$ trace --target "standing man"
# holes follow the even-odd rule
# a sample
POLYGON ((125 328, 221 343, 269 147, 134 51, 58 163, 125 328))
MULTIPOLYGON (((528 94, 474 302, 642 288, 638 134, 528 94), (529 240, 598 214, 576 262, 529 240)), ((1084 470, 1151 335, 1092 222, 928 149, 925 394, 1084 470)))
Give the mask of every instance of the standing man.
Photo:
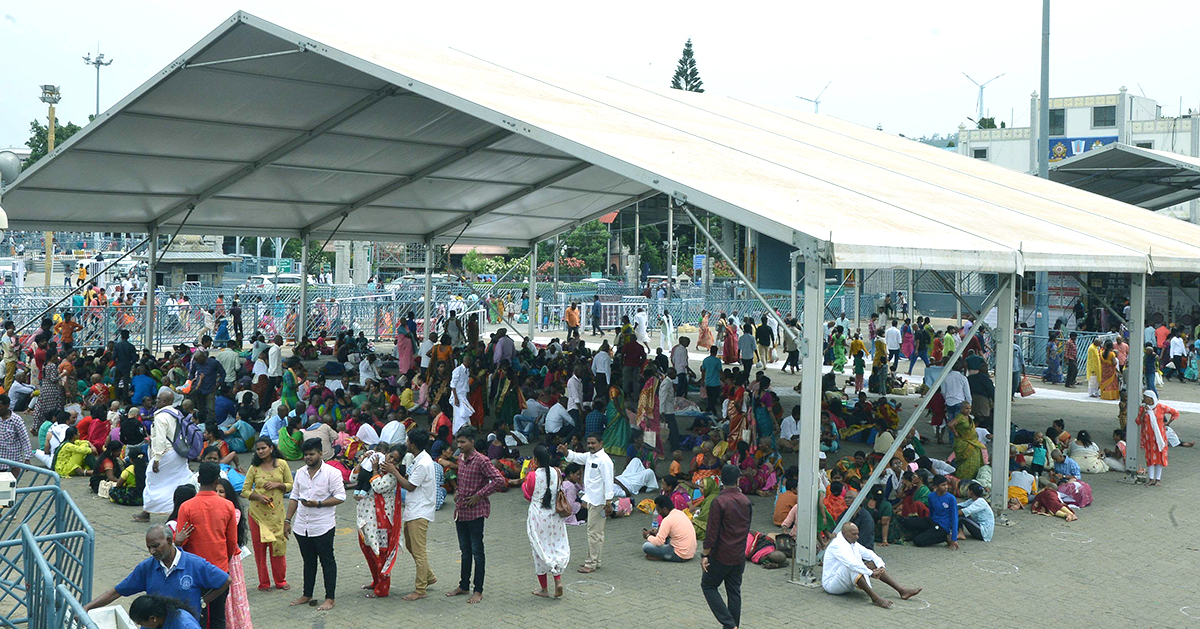
POLYGON ((1077 332, 1071 332, 1065 346, 1065 358, 1067 365, 1067 369, 1065 385, 1066 388, 1072 388, 1075 386, 1078 373, 1078 350, 1076 342, 1077 336, 1077 332))
POLYGON ((756 340, 753 333, 755 327, 750 323, 743 324, 743 332, 738 339, 739 358, 742 366, 745 378, 749 378, 752 371, 756 347, 756 340))
POLYGON ((567 330, 567 340, 575 338, 579 338, 580 318, 580 311, 577 303, 572 302, 569 306, 564 314, 564 318, 567 330))
MULTIPOLYGON (((0 347, 2 374, 4 390, 8 391, 11 387, 15 375, 20 353, 20 347, 15 331, 15 325, 12 320, 4 321, 4 331, 0 339, 0 347)), ((120 367, 119 356, 118 352, 118 374, 120 367)))
POLYGON ((704 359, 701 364, 701 374, 704 382, 707 406, 706 411, 711 414, 716 414, 720 399, 721 377, 723 365, 722 360, 718 356, 718 346, 714 343, 709 349, 709 356, 704 359))
POLYGON ((232 321, 235 338, 237 344, 236 348, 240 350, 243 343, 243 337, 242 310, 239 301, 235 298, 229 310, 229 314, 232 321))
POLYGON ((485 570, 485 553, 483 539, 484 520, 490 515, 490 502, 487 496, 505 487, 506 480, 486 456, 475 449, 476 429, 468 424, 456 433, 456 444, 461 453, 458 463, 455 499, 455 521, 461 556, 460 582, 457 588, 445 594, 448 598, 468 593, 474 568, 474 588, 467 602, 472 605, 482 601, 485 570))
POLYGON ((122 596, 131 596, 140 592, 152 595, 174 598, 187 604, 196 620, 207 606, 218 598, 222 599, 221 606, 231 583, 229 575, 198 556, 176 548, 165 525, 158 524, 150 527, 145 536, 145 542, 151 557, 141 561, 125 579, 84 606, 85 611, 108 606, 122 596))
POLYGON ((280 387, 282 380, 282 360, 281 353, 284 342, 282 336, 278 334, 273 338, 272 344, 267 349, 267 359, 268 367, 267 372, 269 391, 272 400, 274 399, 275 393, 280 387))
POLYGON ((649 336, 648 323, 649 315, 643 308, 639 307, 636 312, 633 318, 634 328, 638 342, 644 345, 648 353, 649 350, 649 336))
POLYGON ((641 343, 631 337, 620 348, 622 359, 622 384, 623 392, 627 397, 636 394, 640 389, 641 384, 640 377, 642 367, 645 363, 647 354, 641 343))
POLYGON ((574 369, 567 383, 567 411, 571 418, 574 428, 579 432, 581 437, 584 426, 582 410, 583 410, 583 381, 582 376, 585 372, 585 367, 581 365, 577 365, 574 369))
MULTIPOLYGON (((670 453, 678 449, 679 439, 679 432, 676 417, 676 385, 674 381, 676 376, 675 368, 671 367, 660 379, 657 391, 660 417, 668 429, 669 437, 670 453)), ((662 438, 656 435, 656 439, 662 438)))
POLYGON ((580 464, 584 468, 582 501, 588 508, 587 534, 588 540, 588 553, 583 565, 577 571, 581 573, 592 573, 600 567, 606 519, 613 512, 610 503, 614 496, 614 470, 612 461, 603 449, 602 433, 593 433, 586 438, 587 454, 568 450, 565 444, 559 445, 559 452, 566 456, 567 462, 580 464))
POLYGON ((303 561, 303 594, 290 604, 296 606, 309 603, 313 597, 318 560, 322 568, 325 591, 325 599, 317 609, 322 612, 332 609, 335 603, 337 568, 333 550, 333 542, 335 531, 335 507, 345 501, 346 495, 344 482, 340 472, 334 467, 324 462, 322 457, 323 447, 320 438, 312 438, 304 441, 301 446, 305 466, 295 474, 293 487, 284 524, 284 538, 289 537, 294 530, 303 561))
POLYGON ((891 363, 892 369, 897 369, 900 356, 900 350, 902 343, 902 334, 898 327, 898 320, 892 319, 889 326, 885 331, 885 338, 888 354, 888 359, 891 363))
POLYGON ((467 354, 463 356, 461 363, 453 370, 450 383, 451 401, 453 412, 453 420, 452 431, 457 435, 459 430, 470 423, 474 410, 468 398, 470 386, 470 370, 473 360, 471 355, 467 354))
POLYGON ((671 349, 671 366, 675 372, 675 386, 674 395, 677 397, 682 397, 686 399, 688 391, 688 375, 689 371, 688 360, 688 348, 691 340, 687 337, 680 337, 679 342, 671 349))
MULTIPOLYGON (((0 392, 0 458, 2 458, 21 463, 26 463, 32 455, 30 434, 24 421, 20 416, 12 412, 10 406, 10 397, 6 394, 0 392)), ((0 472, 10 469, 5 465, 0 465, 0 472)))
POLYGON ((755 339, 757 344, 758 364, 760 368, 765 369, 767 364, 771 362, 771 354, 775 339, 774 331, 768 324, 768 317, 764 315, 760 323, 755 331, 755 339))
POLYGON ((220 348, 212 354, 213 359, 220 363, 225 373, 224 384, 231 386, 236 382, 238 369, 243 361, 240 356, 237 350, 237 341, 231 339, 226 343, 224 347, 220 348))
POLYGON ((189 367, 189 378, 192 382, 191 396, 195 404, 196 415, 201 424, 213 417, 216 393, 225 381, 225 371, 220 362, 214 359, 210 360, 208 352, 203 349, 195 353, 189 367))
MULTIPOLYGON (((506 328, 502 328, 497 331, 495 339, 496 339, 493 351, 493 365, 498 365, 502 363, 511 363, 515 355, 515 345, 506 328)), ((423 355, 421 360, 426 360, 423 355)))
POLYGON ((591 364, 591 369, 593 376, 594 388, 598 396, 601 396, 607 399, 609 386, 612 382, 611 374, 612 358, 607 340, 604 340, 594 355, 591 364))
MULTIPOLYGON (((116 384, 119 400, 127 400, 127 392, 131 389, 132 376, 131 371, 134 364, 137 360, 137 351, 134 345, 129 342, 130 333, 129 329, 121 329, 120 334, 120 340, 114 345, 115 363, 114 380, 116 384)), ((142 400, 136 399, 130 401, 135 406, 141 404, 142 400)), ((9 385, 6 379, 6 390, 9 385)))
POLYGON ((601 326, 601 302, 598 294, 594 296, 592 304, 590 316, 593 337, 594 336, 602 335, 601 326))
POLYGON ((701 589, 714 616, 724 629, 734 629, 740 626, 741 598, 740 591, 745 564, 745 547, 750 528, 752 507, 748 499, 738 488, 740 472, 736 466, 725 464, 721 471, 722 489, 710 507, 707 533, 704 541, 701 562, 702 572, 701 589), (722 600, 718 587, 724 583, 728 604, 722 600))
MULTIPOLYGON (((186 536, 183 549, 200 557, 227 574, 230 567, 230 558, 238 552, 237 535, 237 518, 232 502, 216 494, 215 486, 220 477, 221 470, 219 464, 211 462, 203 462, 198 469, 199 492, 180 506, 177 520, 176 537, 186 536)), ((225 617, 227 588, 211 600, 205 611, 204 628, 209 629, 223 629, 227 626, 225 617)))
POLYGON ((146 473, 143 495, 143 512, 133 517, 135 522, 148 522, 151 514, 170 514, 174 507, 173 498, 174 491, 180 484, 189 484, 192 479, 186 458, 177 453, 172 443, 175 433, 182 428, 183 416, 173 407, 175 398, 172 390, 164 388, 158 394, 150 432, 149 467, 146 473))
POLYGON ((428 527, 433 522, 435 514, 437 485, 435 463, 427 451, 430 439, 427 431, 419 428, 408 434, 407 449, 415 458, 407 468, 408 477, 399 476, 399 484, 408 492, 402 515, 402 526, 405 546, 415 562, 415 590, 400 599, 406 601, 412 601, 425 598, 428 585, 437 580, 429 566, 426 548, 428 527))

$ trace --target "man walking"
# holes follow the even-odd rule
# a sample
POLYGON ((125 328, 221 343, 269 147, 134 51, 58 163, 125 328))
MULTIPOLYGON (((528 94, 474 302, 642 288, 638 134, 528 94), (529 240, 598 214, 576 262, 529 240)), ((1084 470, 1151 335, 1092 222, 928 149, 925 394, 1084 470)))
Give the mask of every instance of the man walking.
POLYGON ((680 337, 679 342, 671 349, 671 366, 675 371, 675 390, 674 395, 677 397, 682 397, 686 399, 688 391, 688 375, 689 371, 688 358, 688 348, 691 340, 687 337, 680 337))
POLYGON ((602 433, 593 433, 586 438, 587 453, 570 451, 565 444, 559 445, 559 452, 566 456, 567 462, 579 464, 584 468, 583 485, 583 502, 588 508, 587 534, 588 540, 588 553, 583 565, 577 571, 581 573, 591 573, 600 567, 606 519, 612 512, 610 502, 614 496, 614 470, 612 461, 603 449, 602 433))
POLYGON ((598 295, 594 295, 591 310, 590 317, 592 329, 592 335, 595 336, 602 335, 601 326, 601 302, 598 295))
POLYGON ((402 515, 402 526, 405 546, 415 562, 415 590, 400 599, 406 601, 412 601, 425 598, 428 585, 435 582, 436 578, 429 566, 426 548, 428 527, 434 521, 437 485, 435 463, 427 451, 430 438, 427 431, 418 428, 407 434, 407 446, 409 453, 416 457, 408 467, 408 477, 399 476, 399 484, 408 492, 402 515))
POLYGON ((268 394, 273 400, 276 392, 281 384, 282 380, 282 361, 281 352, 284 342, 282 336, 277 334, 273 339, 273 343, 267 348, 267 360, 268 366, 267 373, 269 389, 268 394))
POLYGON ((482 600, 485 571, 485 553, 483 539, 484 520, 490 515, 490 503, 488 496, 503 488, 507 482, 487 456, 475 450, 476 429, 468 424, 456 432, 456 444, 461 453, 458 463, 455 499, 455 522, 461 556, 460 582, 457 588, 445 594, 448 598, 469 593, 468 604, 477 604, 482 600), (474 591, 469 590, 473 567, 474 571, 474 591))
POLYGON ((303 594, 290 604, 296 606, 309 603, 313 597, 318 560, 322 568, 325 591, 325 599, 317 609, 322 612, 332 609, 335 603, 337 569, 333 549, 335 529, 335 507, 345 501, 346 495, 343 479, 338 469, 322 461, 323 447, 320 438, 312 438, 304 441, 301 446, 305 467, 296 472, 284 525, 284 538, 294 532, 303 560, 303 594))
POLYGON ((1067 363, 1067 369, 1065 387, 1072 388, 1076 385, 1076 381, 1078 373, 1078 349, 1076 341, 1077 337, 1077 332, 1070 332, 1065 348, 1065 359, 1067 363))
MULTIPOLYGON (((128 392, 132 385, 132 376, 131 372, 134 364, 137 360, 138 355, 135 346, 129 342, 130 333, 129 329, 121 329, 120 334, 120 340, 114 345, 115 363, 115 369, 113 378, 116 385, 118 398, 123 401, 127 399, 128 392)), ((141 404, 142 400, 133 398, 130 403, 135 406, 141 404)), ((10 385, 6 380, 6 389, 10 385)))
MULTIPOLYGON (((214 488, 222 473, 219 464, 211 462, 203 462, 198 469, 199 492, 180 506, 177 520, 176 537, 187 536, 183 546, 185 550, 202 558, 225 573, 229 573, 231 557, 238 552, 237 535, 237 520, 233 503, 217 494, 214 488)), ((204 627, 208 629, 225 629, 227 589, 213 599, 205 610, 204 627)))
POLYGON ((746 540, 749 533, 752 510, 749 500, 740 490, 737 484, 740 477, 739 469, 735 466, 726 464, 720 472, 723 488, 710 507, 707 533, 703 546, 701 565, 703 571, 701 589, 714 616, 724 629, 733 629, 740 626, 741 598, 740 591, 746 558, 745 554, 746 540), (718 589, 724 583, 728 605, 722 599, 718 589))
POLYGON ((900 356, 900 350, 902 343, 902 334, 898 327, 898 320, 892 319, 889 326, 885 332, 885 338, 888 354, 888 359, 893 370, 897 369, 900 356))
POLYGON ((580 309, 578 303, 572 302, 569 306, 564 314, 564 320, 567 330, 567 340, 575 339, 579 338, 580 318, 580 309))
POLYGON ((204 350, 196 352, 190 363, 189 372, 189 378, 192 382, 191 396, 194 400, 196 415, 200 423, 204 423, 213 417, 216 393, 225 381, 225 372, 220 362, 214 359, 210 360, 208 352, 204 350))
POLYGON ((704 359, 701 364, 701 374, 704 382, 707 406, 706 411, 711 414, 716 414, 720 399, 721 377, 723 364, 718 355, 718 348, 715 344, 709 347, 709 356, 704 359))
POLYGON ((239 301, 235 298, 229 310, 229 315, 232 321, 235 339, 237 343, 236 349, 240 350, 242 346, 244 337, 243 332, 242 313, 242 309, 239 301))
POLYGON ((471 418, 474 413, 474 409, 469 400, 470 378, 470 370, 473 360, 470 354, 463 356, 461 363, 453 370, 450 381, 450 388, 453 419, 452 430, 457 436, 459 430, 470 423, 471 418))

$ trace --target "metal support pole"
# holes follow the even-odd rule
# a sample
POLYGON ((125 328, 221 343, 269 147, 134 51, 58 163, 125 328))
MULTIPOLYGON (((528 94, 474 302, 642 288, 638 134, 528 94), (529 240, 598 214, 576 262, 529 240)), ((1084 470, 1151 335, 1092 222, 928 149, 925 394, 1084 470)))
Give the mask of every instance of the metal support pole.
POLYGON ((916 317, 916 305, 914 287, 914 272, 910 268, 907 272, 907 286, 908 296, 909 312, 908 316, 914 320, 916 317))
POLYGON ((156 290, 156 277, 157 249, 158 227, 151 226, 148 234, 147 277, 145 294, 146 298, 145 328, 143 344, 144 348, 155 351, 154 345, 156 290))
MULTIPOLYGON (((954 282, 954 287, 953 291, 957 297, 962 291, 961 271, 955 271, 954 282)), ((960 297, 956 302, 956 327, 962 326, 962 300, 960 297)))
MULTIPOLYGON (((852 308, 853 318, 853 329, 857 331, 860 327, 860 308, 864 273, 857 269, 850 271, 853 275, 855 284, 852 308)), ((847 339, 852 334, 852 330, 846 330, 847 339)), ((866 339, 868 343, 873 342, 873 339, 866 339)))
POLYGON ((673 197, 669 197, 668 210, 667 260, 666 265, 667 286, 666 295, 669 304, 673 296, 673 291, 672 286, 675 279, 675 273, 673 267, 675 266, 674 243, 674 212, 675 202, 673 197))
MULTIPOLYGON (((770 316, 774 317, 779 324, 780 330, 790 336, 793 341, 799 342, 799 340, 756 287, 734 263, 730 257, 719 245, 707 230, 702 228, 702 232, 706 238, 730 265, 734 272, 752 294, 766 309, 770 316)), ((694 223, 699 224, 694 214, 685 204, 682 208, 694 223)), ((823 295, 819 295, 814 303, 823 303, 823 295)), ((806 291, 806 304, 809 295, 806 291)), ((820 317, 821 310, 816 316, 820 317)))
POLYGON ((553 275, 553 296, 552 301, 557 302, 559 289, 560 252, 561 248, 560 237, 556 235, 554 239, 553 275))
POLYGON ((1143 335, 1146 324, 1145 310, 1147 275, 1140 273, 1130 275, 1130 303, 1131 313, 1130 332, 1131 340, 1136 342, 1136 352, 1133 343, 1130 344, 1129 357, 1125 373, 1128 399, 1126 417, 1126 455, 1125 462, 1128 478, 1136 478, 1137 471, 1145 462, 1141 451, 1136 420, 1141 404, 1141 394, 1145 387, 1144 377, 1144 346, 1143 335))
POLYGON ((1093 289, 1081 278, 1079 274, 1075 273, 1071 275, 1085 292, 1094 299, 1110 313, 1114 316, 1119 323, 1123 325, 1129 325, 1122 313, 1116 310, 1114 306, 1109 302, 1105 296, 1100 294, 1093 289))
MULTIPOLYGON (((950 373, 950 368, 943 370, 904 424, 897 432, 897 437, 891 447, 883 455, 881 460, 868 478, 863 481, 862 487, 870 487, 877 483, 891 459, 899 449, 903 441, 903 436, 908 434, 924 412, 932 398, 940 389, 950 373)), ((966 337, 958 345, 954 353, 945 361, 945 365, 954 365, 965 352, 970 340, 978 334, 982 326, 972 326, 966 337)), ((834 530, 835 535, 868 497, 867 492, 861 492, 843 515, 834 530)), ((994 307, 1001 294, 999 287, 987 300, 984 307, 985 313, 994 307)), ((823 339, 819 334, 817 338, 818 348, 823 339)), ((818 356, 816 366, 820 369, 820 357, 818 356)), ((802 391, 801 402, 803 411, 804 396, 802 391)), ((798 537, 797 542, 797 554, 799 550, 800 542, 798 537)), ((802 474, 801 485, 805 482, 802 474)), ((819 388, 820 373, 817 378, 819 388)), ((821 402, 816 402, 818 410, 821 402)), ((1001 289, 1005 280, 1001 280, 1001 289)))
POLYGON ((307 330, 308 286, 309 246, 309 239, 302 236, 301 241, 300 276, 299 301, 297 315, 297 328, 295 334, 297 344, 306 334, 307 330))
POLYGON ((1041 64, 1039 106, 1038 115, 1039 125, 1037 142, 1038 150, 1038 158, 1037 165, 1039 178, 1048 179, 1049 145, 1049 59, 1050 37, 1050 0, 1043 0, 1042 15, 1041 64))
POLYGON ((635 205, 635 212, 634 241, 632 249, 632 261, 630 267, 629 283, 634 287, 634 294, 639 293, 641 274, 640 243, 640 202, 635 205))
POLYGON ((534 242, 532 248, 532 253, 530 260, 529 295, 528 324, 528 336, 531 341, 534 339, 536 329, 537 309, 537 273, 538 243, 534 242))
POLYGON ((790 314, 794 319, 797 315, 797 305, 798 297, 797 293, 798 273, 798 268, 797 259, 800 253, 799 251, 794 251, 789 255, 790 263, 791 282, 790 299, 790 314))
POLYGON ((428 238, 425 242, 425 279, 423 303, 423 332, 422 336, 427 337, 432 330, 432 283, 433 261, 433 240, 428 238))
POLYGON ((992 431, 993 445, 991 460, 993 479, 993 489, 989 500, 997 514, 1005 513, 1007 498, 1006 490, 1009 471, 1009 448, 1012 420, 1015 334, 1014 300, 1017 286, 1017 275, 1002 275, 999 290, 997 327, 992 333, 996 355, 994 418, 992 431))
MULTIPOLYGON (((44 264, 44 286, 49 287, 51 283, 51 279, 53 267, 53 231, 46 231, 44 234, 44 247, 45 251, 44 264)), ((54 151, 55 143, 56 119, 54 103, 50 103, 48 113, 47 142, 47 153, 48 155, 54 151)))
POLYGON ((823 303, 824 293, 824 267, 819 259, 804 257, 804 279, 805 305, 803 312, 803 326, 804 342, 800 344, 802 360, 800 405, 801 409, 798 450, 799 478, 797 488, 796 544, 792 577, 793 582, 812 587, 817 585, 816 571, 818 563, 817 532, 817 506, 821 484, 818 478, 819 462, 822 363, 823 309, 816 305, 823 303))

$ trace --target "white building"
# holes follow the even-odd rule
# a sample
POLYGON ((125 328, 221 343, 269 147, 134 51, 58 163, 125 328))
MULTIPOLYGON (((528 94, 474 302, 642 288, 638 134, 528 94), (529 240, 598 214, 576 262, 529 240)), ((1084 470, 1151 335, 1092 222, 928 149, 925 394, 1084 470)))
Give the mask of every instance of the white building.
MULTIPOLYGON (((1153 99, 1129 94, 1124 86, 1118 93, 1050 99, 1050 160, 1051 164, 1114 142, 1193 157, 1200 157, 1200 122, 1192 115, 1163 119, 1160 105, 1153 99)), ((983 129, 967 129, 960 124, 957 147, 958 153, 1028 173, 1037 173, 1038 99, 1035 91, 1030 100, 1030 127, 983 129)), ((1176 217, 1200 223, 1200 201, 1189 202, 1161 210, 1176 217)))

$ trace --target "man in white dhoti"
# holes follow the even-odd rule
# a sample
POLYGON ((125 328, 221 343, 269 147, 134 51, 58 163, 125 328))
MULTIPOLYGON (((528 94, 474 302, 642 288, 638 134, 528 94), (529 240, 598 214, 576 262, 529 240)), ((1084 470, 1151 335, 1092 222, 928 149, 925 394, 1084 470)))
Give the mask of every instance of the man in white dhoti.
POLYGON ((664 312, 660 318, 660 342, 659 346, 664 352, 669 353, 676 343, 675 336, 676 328, 670 313, 664 312))
POLYGON ((649 351, 648 313, 645 312, 643 308, 639 307, 633 318, 634 329, 638 342, 643 345, 649 351))
POLYGON ((461 427, 470 424, 470 419, 474 412, 474 407, 469 403, 470 371, 472 357, 468 355, 463 357, 462 362, 456 367, 452 373, 450 385, 453 416, 452 433, 456 435, 461 427))
POLYGON ((631 458, 622 474, 614 479, 614 493, 617 498, 627 497, 632 498, 648 488, 658 489, 658 480, 653 469, 647 469, 639 458, 631 458))
POLYGON ((867 594, 875 605, 884 608, 890 608, 893 604, 879 596, 870 586, 870 579, 877 578, 896 590, 904 600, 911 598, 920 592, 921 588, 911 589, 900 586, 885 570, 883 560, 874 552, 857 543, 859 532, 855 524, 847 523, 826 549, 823 562, 822 587, 828 593, 838 595, 850 593, 859 588, 867 594))
POLYGON ((157 399, 157 409, 154 413, 150 436, 150 446, 143 498, 143 512, 133 517, 135 521, 144 522, 149 520, 150 514, 164 515, 172 512, 174 506, 173 497, 176 486, 192 483, 192 475, 188 467, 188 460, 176 452, 172 443, 176 433, 181 427, 182 417, 178 411, 172 407, 174 400, 174 394, 168 390, 159 392, 157 399))

